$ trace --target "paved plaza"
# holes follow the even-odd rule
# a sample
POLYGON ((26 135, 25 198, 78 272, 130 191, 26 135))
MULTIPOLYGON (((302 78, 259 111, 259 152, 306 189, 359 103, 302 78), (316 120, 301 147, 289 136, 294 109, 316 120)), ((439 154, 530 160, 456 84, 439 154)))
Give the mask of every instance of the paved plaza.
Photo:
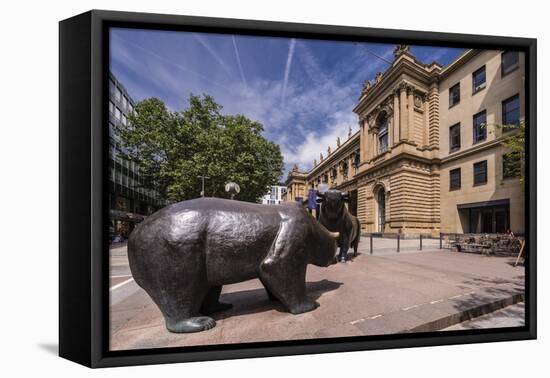
POLYGON ((491 313, 498 317, 476 318, 485 321, 469 327, 491 327, 506 324, 522 325, 521 305, 511 306, 524 300, 524 267, 513 267, 514 258, 493 257, 439 250, 439 239, 423 239, 423 250, 419 252, 419 240, 400 240, 400 253, 396 252, 396 239, 373 238, 373 252, 371 256, 369 238, 364 237, 360 246, 360 255, 352 261, 324 268, 308 265, 307 284, 308 295, 320 304, 315 311, 294 316, 286 312, 278 302, 269 301, 266 292, 257 279, 236 284, 224 286, 220 300, 233 303, 233 309, 214 315, 217 327, 204 332, 192 334, 174 334, 167 331, 161 313, 145 292, 133 281, 128 266, 125 247, 121 246, 111 251, 111 350, 286 340, 384 334, 408 332, 466 329, 469 319, 491 313), (506 318, 514 318, 513 323, 506 323, 506 318))

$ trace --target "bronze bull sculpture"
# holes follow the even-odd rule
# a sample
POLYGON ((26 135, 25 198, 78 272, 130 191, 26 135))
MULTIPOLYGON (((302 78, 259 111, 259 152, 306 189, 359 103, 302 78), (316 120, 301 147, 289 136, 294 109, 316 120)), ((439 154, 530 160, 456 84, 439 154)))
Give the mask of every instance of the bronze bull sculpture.
POLYGON ((318 221, 330 231, 339 233, 339 247, 340 249, 339 258, 341 262, 345 262, 349 248, 353 246, 354 252, 354 257, 357 256, 358 247, 360 240, 361 228, 359 220, 349 212, 345 205, 346 202, 349 202, 349 194, 336 190, 329 190, 322 193, 317 191, 317 202, 320 203, 320 213, 318 221))

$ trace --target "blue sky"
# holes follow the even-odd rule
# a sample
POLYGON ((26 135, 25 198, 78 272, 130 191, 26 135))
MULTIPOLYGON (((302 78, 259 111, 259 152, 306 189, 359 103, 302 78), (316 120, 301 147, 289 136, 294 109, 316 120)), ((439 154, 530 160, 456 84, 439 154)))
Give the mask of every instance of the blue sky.
MULTIPOLYGON (((318 159, 320 151, 326 156, 327 147, 336 148, 336 138, 346 139, 349 126, 354 132, 358 130, 357 116, 352 112, 365 79, 373 80, 377 72, 386 70, 390 65, 381 58, 391 61, 395 45, 246 36, 183 32, 118 29, 111 29, 110 69, 126 88, 135 101, 139 101, 149 97, 161 98, 171 110, 183 110, 188 106, 187 99, 191 93, 212 95, 226 114, 240 113, 263 124, 265 137, 280 145, 285 161, 286 173, 296 163, 303 170, 311 169, 314 159, 318 159)), ((462 49, 411 46, 411 52, 421 61, 427 63, 434 61, 447 65, 461 53, 462 49)))

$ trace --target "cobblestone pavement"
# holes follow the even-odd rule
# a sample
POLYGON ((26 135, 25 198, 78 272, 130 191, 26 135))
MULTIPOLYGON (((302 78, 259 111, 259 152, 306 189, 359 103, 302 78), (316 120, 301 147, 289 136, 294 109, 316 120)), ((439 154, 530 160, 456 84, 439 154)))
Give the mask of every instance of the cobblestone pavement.
POLYGON ((442 331, 475 329, 497 328, 510 327, 521 327, 525 325, 525 304, 522 302, 504 308, 459 324, 444 329, 442 331))
POLYGON ((315 310, 301 315, 291 315, 277 302, 269 301, 264 288, 257 279, 224 286, 220 300, 234 304, 231 310, 214 315, 217 325, 211 330, 194 334, 174 334, 167 331, 161 313, 145 292, 133 281, 124 248, 118 248, 111 254, 110 321, 110 345, 112 350, 217 344, 386 334, 426 330, 440 330, 455 324, 461 313, 487 305, 507 305, 511 297, 516 299, 524 293, 524 268, 512 266, 513 258, 493 257, 438 250, 439 239, 424 240, 423 252, 418 250, 418 240, 402 240, 401 253, 395 251, 396 239, 373 239, 373 255, 370 255, 369 238, 363 238, 360 247, 360 255, 352 261, 323 268, 309 265, 306 278, 308 295, 321 305, 315 310))

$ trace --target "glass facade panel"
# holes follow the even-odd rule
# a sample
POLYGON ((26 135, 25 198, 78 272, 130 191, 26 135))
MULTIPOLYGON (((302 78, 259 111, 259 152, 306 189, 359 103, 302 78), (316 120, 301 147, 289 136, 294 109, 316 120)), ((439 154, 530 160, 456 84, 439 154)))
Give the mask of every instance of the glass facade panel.
POLYGON ((510 126, 519 127, 520 121, 520 106, 519 95, 515 95, 510 98, 503 101, 502 104, 502 121, 503 125, 510 126))
POLYGON ((486 116, 486 112, 485 110, 473 116, 473 139, 474 143, 479 142, 485 140, 487 135, 486 116))
POLYGON ((515 70, 519 65, 519 52, 515 51, 507 51, 501 54, 501 66, 502 76, 503 76, 515 70))
POLYGON ((457 190, 461 188, 461 168, 457 168, 450 171, 450 190, 457 190))
POLYGON ((386 117, 383 117, 379 125, 378 137, 379 143, 379 153, 382 153, 388 150, 388 121, 386 117))
POLYGON ((449 150, 452 151, 460 149, 461 144, 460 137, 460 123, 457 124, 452 126, 451 126, 449 130, 449 150))
POLYGON ((460 83, 457 83, 457 84, 450 88, 449 91, 449 107, 451 107, 459 103, 460 101, 460 83))
POLYGON ((473 84, 472 93, 475 93, 485 88, 486 84, 486 71, 485 66, 484 66, 472 73, 472 80, 473 84))
POLYGON ((481 162, 476 163, 473 165, 474 171, 474 185, 479 185, 486 184, 487 182, 487 161, 483 161, 481 162))

